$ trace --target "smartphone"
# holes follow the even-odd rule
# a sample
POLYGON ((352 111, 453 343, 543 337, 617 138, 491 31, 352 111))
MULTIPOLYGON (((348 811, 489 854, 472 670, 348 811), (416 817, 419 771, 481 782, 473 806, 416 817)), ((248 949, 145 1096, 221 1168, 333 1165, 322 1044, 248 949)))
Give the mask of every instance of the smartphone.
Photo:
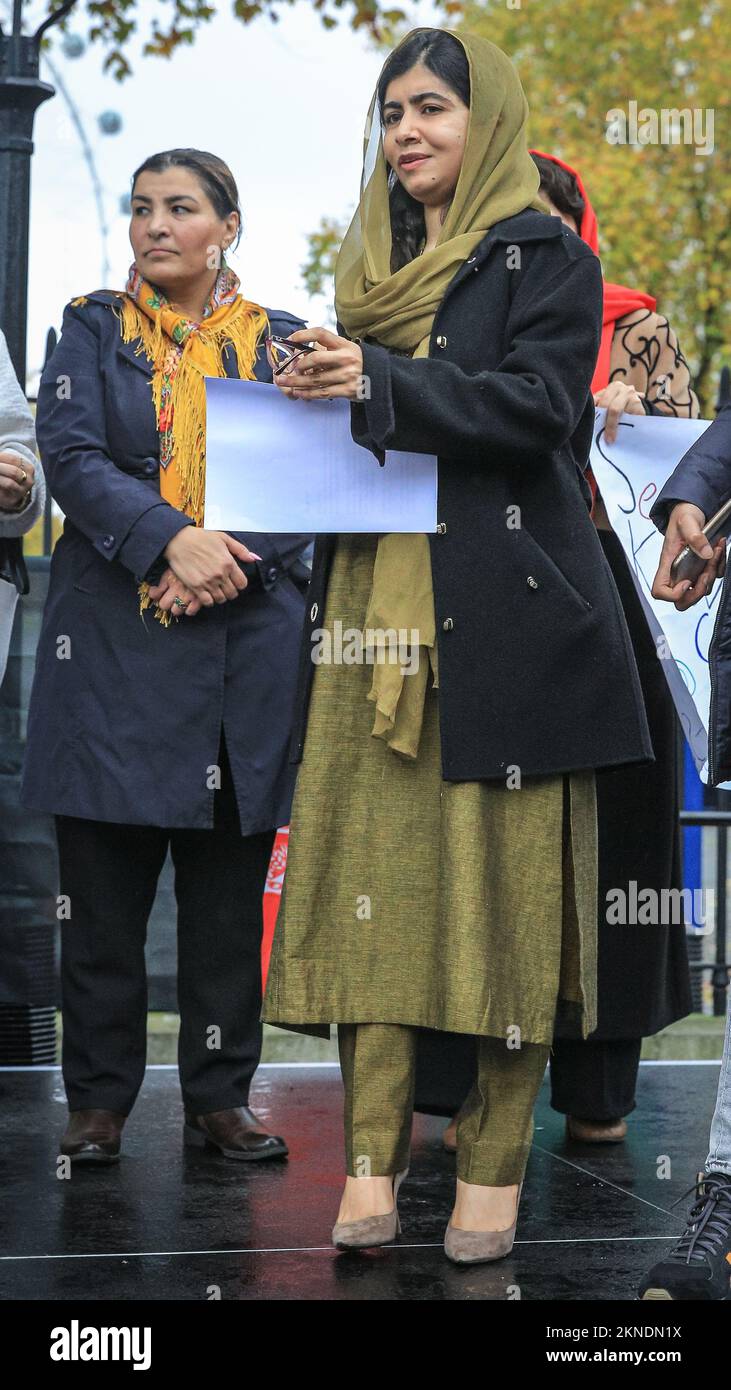
MULTIPOLYGON (((700 557, 689 547, 685 546, 672 563, 670 571, 670 582, 672 586, 683 580, 690 579, 693 583, 705 567, 707 561, 700 557)), ((711 544, 719 535, 731 517, 731 497, 709 520, 703 528, 703 534, 711 544)))
POLYGON ((274 375, 278 375, 292 362, 298 357, 313 352, 315 347, 304 344, 295 344, 283 337, 276 335, 266 337, 265 342, 267 359, 274 375))

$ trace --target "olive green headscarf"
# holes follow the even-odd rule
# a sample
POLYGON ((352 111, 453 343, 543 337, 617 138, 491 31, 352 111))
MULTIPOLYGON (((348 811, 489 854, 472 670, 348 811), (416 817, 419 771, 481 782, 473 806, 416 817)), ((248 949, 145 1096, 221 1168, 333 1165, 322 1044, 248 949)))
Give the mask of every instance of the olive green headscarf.
MULTIPOLYGON (((428 356, 433 319, 451 280, 493 224, 530 207, 547 212, 538 195, 540 176, 528 150, 526 131, 528 107, 517 72, 505 54, 488 40, 465 32, 446 30, 461 43, 467 56, 470 76, 470 112, 465 149, 457 185, 435 248, 424 252, 394 273, 390 270, 392 247, 388 186, 389 167, 384 158, 377 87, 366 120, 360 202, 340 249, 335 272, 335 304, 338 318, 351 338, 372 337, 382 344, 421 357, 428 356)), ((428 536, 392 534, 380 536, 374 568, 373 589, 363 627, 418 629, 422 651, 407 694, 401 664, 376 661, 369 699, 377 703, 373 735, 385 738, 393 750, 413 759, 417 753, 429 665, 433 668, 437 685, 434 606, 428 536)), ((402 41, 409 42, 415 34, 435 32, 417 28, 402 41)))

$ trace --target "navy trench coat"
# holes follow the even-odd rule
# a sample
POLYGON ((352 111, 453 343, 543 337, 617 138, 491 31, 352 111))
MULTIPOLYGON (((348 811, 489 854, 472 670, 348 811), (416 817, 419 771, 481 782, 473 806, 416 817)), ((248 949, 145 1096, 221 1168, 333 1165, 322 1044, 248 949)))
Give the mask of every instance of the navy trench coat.
MULTIPOLYGON (((295 770, 287 762, 296 669, 308 572, 299 558, 311 539, 305 535, 233 534, 264 558, 243 566, 250 583, 236 599, 163 627, 149 610, 139 615, 138 580, 158 578, 166 563, 161 553, 174 534, 192 520, 160 498, 159 445, 147 358, 122 341, 112 293, 99 291, 65 310, 62 336, 42 376, 36 420, 38 442, 50 491, 65 515, 64 531, 54 548, 30 705, 21 802, 30 809, 110 822, 203 829, 213 828, 212 768, 217 766, 223 725, 244 836, 288 823, 295 770)), ((286 336, 303 323, 285 312, 270 311, 271 332, 286 336)), ((272 381, 262 345, 256 364, 257 380, 272 381)), ((228 352, 226 375, 237 376, 235 354, 228 352)))
MULTIPOLYGON (((591 497, 585 475, 595 413, 590 388, 601 333, 602 295, 600 265, 588 246, 557 218, 530 209, 496 224, 455 274, 434 317, 428 358, 411 359, 368 340, 361 343, 370 398, 351 406, 352 436, 381 459, 386 448, 438 454, 438 526, 430 542, 438 651, 442 774, 445 781, 504 779, 512 766, 526 776, 654 761, 635 659, 615 583, 589 512, 591 497)), ((331 536, 317 537, 300 659, 296 715, 291 750, 294 763, 302 759, 313 668, 312 642, 324 610, 333 545, 331 536)))
MULTIPOLYGON (((663 533, 666 529, 671 511, 678 502, 683 501, 697 505, 707 521, 731 495, 731 405, 726 405, 681 459, 650 510, 650 518, 663 533)), ((708 736, 709 784, 715 786, 731 779, 731 588, 729 583, 731 572, 727 569, 708 653, 711 678, 711 700, 708 736)), ((731 534, 728 523, 723 534, 731 534)))

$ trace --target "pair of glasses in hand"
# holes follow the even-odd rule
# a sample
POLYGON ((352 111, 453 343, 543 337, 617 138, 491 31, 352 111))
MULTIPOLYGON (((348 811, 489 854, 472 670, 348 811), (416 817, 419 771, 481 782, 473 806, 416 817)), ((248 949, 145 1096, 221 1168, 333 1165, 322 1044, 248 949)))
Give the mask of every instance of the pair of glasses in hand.
POLYGON ((286 367, 299 358, 314 351, 314 347, 303 344, 295 344, 285 338, 275 335, 266 338, 265 342, 267 359, 274 375, 278 376, 286 367))

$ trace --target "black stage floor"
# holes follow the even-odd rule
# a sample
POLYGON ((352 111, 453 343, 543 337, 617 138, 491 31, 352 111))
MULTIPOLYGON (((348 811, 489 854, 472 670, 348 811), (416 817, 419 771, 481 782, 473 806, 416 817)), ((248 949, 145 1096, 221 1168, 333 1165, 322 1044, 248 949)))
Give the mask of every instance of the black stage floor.
POLYGON ((122 1162, 116 1167, 73 1169, 70 1180, 56 1177, 57 1144, 67 1113, 59 1069, 1 1070, 3 1199, 0 1205, 0 1299, 287 1300, 635 1300, 639 1276, 664 1252, 682 1224, 686 1203, 669 1210, 705 1160, 719 1068, 717 1063, 642 1063, 636 1110, 624 1145, 596 1148, 565 1143, 563 1118, 550 1110, 544 1081, 514 1251, 496 1264, 462 1269, 449 1264, 441 1246, 454 1192, 454 1158, 441 1148, 442 1119, 416 1116, 411 1168, 398 1200, 404 1232, 396 1245, 375 1251, 335 1253, 329 1241, 342 1187, 341 1086, 337 1065, 266 1064, 258 1071, 251 1104, 268 1126, 288 1139, 290 1159, 248 1165, 182 1146, 180 1097, 175 1067, 151 1068, 124 1133, 122 1162))

